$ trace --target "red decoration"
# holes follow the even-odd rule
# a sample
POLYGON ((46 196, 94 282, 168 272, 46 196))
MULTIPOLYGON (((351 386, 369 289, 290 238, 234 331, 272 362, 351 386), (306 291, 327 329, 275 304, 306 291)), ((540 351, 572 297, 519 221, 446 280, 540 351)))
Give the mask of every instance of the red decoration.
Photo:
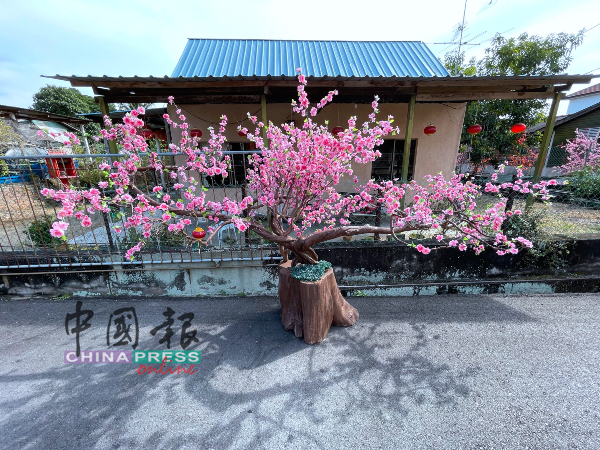
POLYGON ((435 133, 436 133, 437 130, 435 126, 434 126, 431 125, 424 128, 424 133, 427 135, 431 135, 435 133))
POLYGON ((202 136, 202 131, 198 129, 192 129, 190 132, 190 136, 193 138, 201 138, 202 136))
POLYGON ((511 132, 514 133, 520 133, 526 130, 526 125, 522 123, 517 123, 511 127, 511 132))
POLYGON ((206 236, 206 232, 200 227, 198 227, 193 230, 192 235, 195 239, 199 239, 199 240, 205 237, 206 236))
POLYGON ((155 133, 157 139, 161 140, 162 141, 167 141, 167 137, 166 130, 162 129, 157 129, 155 133))
POLYGON ((60 180, 62 184, 64 189, 69 189, 69 178, 75 178, 78 176, 74 161, 72 158, 46 158, 46 163, 48 168, 49 176, 52 178, 56 178, 60 180))
POLYGON ((142 129, 140 134, 141 134, 144 139, 149 140, 154 138, 155 134, 152 130, 148 128, 143 128, 145 129, 142 129))
POLYGON ((479 133, 483 130, 482 129, 481 125, 477 124, 475 124, 468 127, 467 131, 470 135, 474 135, 479 133))
POLYGON ((332 133, 333 135, 337 137, 339 133, 343 133, 344 131, 343 127, 337 126, 333 128, 332 133))
POLYGON ((240 130, 239 132, 238 130, 238 136, 242 137, 246 137, 247 135, 247 134, 240 130))

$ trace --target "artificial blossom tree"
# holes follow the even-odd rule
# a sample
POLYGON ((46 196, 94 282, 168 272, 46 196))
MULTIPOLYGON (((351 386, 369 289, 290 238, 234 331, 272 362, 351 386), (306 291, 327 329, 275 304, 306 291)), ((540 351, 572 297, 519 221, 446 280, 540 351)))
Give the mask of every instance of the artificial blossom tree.
POLYGON ((109 212, 109 205, 117 205, 129 211, 123 227, 140 229, 144 239, 127 250, 126 257, 132 260, 157 229, 167 226, 170 233, 184 233, 191 241, 198 241, 186 232, 201 219, 211 221, 207 236, 201 243, 207 246, 223 226, 232 224, 242 232, 251 231, 279 246, 283 260, 279 270, 283 325, 310 343, 323 341, 331 325, 350 326, 358 319, 358 313, 341 295, 330 268, 319 281, 302 281, 291 274, 295 269, 315 266, 319 262, 314 246, 341 237, 375 233, 387 235, 426 254, 438 248, 451 247, 479 254, 488 247, 500 254, 517 253, 520 248, 532 246, 525 238, 510 239, 501 230, 506 218, 521 211, 504 212, 505 200, 499 195, 501 188, 547 195, 546 182, 534 183, 519 181, 502 185, 489 183, 483 188, 456 175, 447 180, 441 174, 427 176, 424 184, 394 180, 379 182, 373 180, 361 185, 353 174, 352 165, 370 163, 380 156, 378 149, 384 137, 397 133, 391 116, 379 121, 377 96, 372 104, 373 110, 366 122, 358 125, 356 117, 350 117, 346 130, 334 136, 325 125, 317 122, 319 112, 332 101, 338 91, 333 91, 312 107, 305 92, 306 78, 299 73, 298 100, 292 102, 294 110, 304 118, 302 125, 263 123, 249 115, 254 131, 239 127, 255 145, 258 152, 249 156, 246 180, 246 197, 240 200, 225 198, 221 201, 210 201, 199 177, 227 177, 231 166, 230 158, 223 153, 227 118, 223 116, 218 130, 210 129, 210 138, 205 146, 190 136, 188 122, 177 108, 177 117, 165 116, 171 127, 181 129, 181 141, 170 145, 171 151, 185 156, 185 162, 169 172, 140 134, 144 109, 138 108, 125 116, 122 124, 114 124, 105 116, 107 129, 102 131, 104 138, 116 141, 126 157, 109 165, 103 165, 107 178, 92 189, 44 190, 44 194, 63 203, 51 233, 60 238, 69 225, 61 219, 73 216, 84 226, 91 226, 90 215, 98 211, 109 212), (157 185, 150 194, 137 187, 135 175, 142 162, 172 178, 179 198, 157 185), (368 206, 377 201, 390 226, 357 226, 350 224, 349 215, 368 206), (428 230, 437 243, 431 246, 415 245, 399 238, 399 233, 428 230), (476 201, 484 193, 499 196, 494 204, 476 209, 476 201), (343 194, 335 189, 343 180, 354 183, 353 194, 343 194))

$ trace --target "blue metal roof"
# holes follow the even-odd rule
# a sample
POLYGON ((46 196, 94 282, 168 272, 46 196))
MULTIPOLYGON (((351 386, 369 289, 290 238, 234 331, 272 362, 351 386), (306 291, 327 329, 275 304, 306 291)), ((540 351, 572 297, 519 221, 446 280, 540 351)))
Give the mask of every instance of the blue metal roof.
POLYGON ((424 77, 449 76, 448 72, 423 42, 395 41, 298 41, 189 39, 186 46, 171 77, 296 77, 296 68, 302 68, 302 72, 308 77, 424 77))

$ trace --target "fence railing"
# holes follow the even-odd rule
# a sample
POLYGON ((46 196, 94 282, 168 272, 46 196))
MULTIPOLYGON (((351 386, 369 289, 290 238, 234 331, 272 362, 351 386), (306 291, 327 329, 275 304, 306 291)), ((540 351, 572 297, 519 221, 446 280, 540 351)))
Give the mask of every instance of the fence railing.
MULTIPOLYGON (((110 154, 87 155, 65 155, 0 157, 2 172, 0 179, 0 270, 19 268, 31 269, 110 266, 208 261, 267 260, 280 257, 278 247, 265 241, 252 232, 241 233, 232 226, 225 227, 208 247, 199 244, 180 235, 160 231, 147 241, 143 251, 133 262, 125 260, 123 255, 127 249, 139 241, 141 230, 123 227, 128 213, 118 206, 110 206, 110 213, 91 213, 92 227, 84 227, 74 218, 63 219, 70 223, 65 240, 53 238, 49 231, 61 207, 60 203, 39 194, 44 187, 57 189, 69 184, 78 187, 96 187, 103 174, 98 165, 125 156, 110 154), (115 230, 119 225, 122 231, 115 230)), ((600 171, 589 170, 563 178, 570 183, 553 189, 552 203, 544 217, 544 226, 550 233, 574 236, 591 233, 600 233, 600 171)), ((247 192, 244 183, 248 154, 256 151, 226 152, 232 155, 232 170, 224 183, 221 178, 201 177, 201 182, 210 200, 219 201, 226 197, 240 201, 252 192, 247 192)), ((142 167, 137 171, 135 182, 139 188, 150 194, 155 186, 162 186, 164 192, 178 199, 181 194, 174 187, 177 181, 148 167, 142 167)), ((388 226, 385 216, 376 204, 350 216, 351 223, 388 226)), ((159 153, 164 165, 172 168, 182 162, 174 153, 159 153)), ((516 197, 513 209, 525 209, 526 197, 516 197)), ((197 226, 207 227, 201 219, 189 226, 188 235, 197 226)), ((414 234, 405 237, 416 239, 428 238, 426 235, 414 234)), ((352 187, 342 187, 338 190, 352 192, 352 187)), ((365 236, 364 240, 372 240, 378 236, 365 236)), ((267 211, 259 211, 265 220, 267 211)))
MULTIPOLYGON (((71 185, 84 188, 95 187, 103 174, 98 165, 125 156, 110 154, 87 155, 50 155, 46 157, 1 157, 3 172, 0 182, 0 269, 25 268, 54 268, 96 266, 190 262, 240 260, 265 260, 277 255, 278 248, 252 233, 241 233, 232 226, 223 228, 208 246, 200 245, 182 235, 161 230, 148 240, 141 255, 132 262, 124 259, 125 250, 140 241, 141 229, 124 227, 128 212, 119 207, 110 205, 110 213, 95 212, 89 215, 92 220, 91 227, 84 227, 75 218, 64 218, 70 223, 64 240, 51 237, 49 231, 61 207, 59 202, 45 197, 39 193, 45 187, 58 189, 71 185)), ((204 176, 202 183, 210 200, 219 201, 226 197, 240 201, 247 195, 240 178, 245 170, 245 158, 236 156, 230 175, 225 183, 204 176)), ((182 194, 173 187, 178 181, 149 167, 141 167, 135 175, 136 186, 150 195, 154 186, 163 186, 163 192, 176 199, 182 194)), ((158 154, 165 166, 172 168, 177 164, 174 153, 158 154)), ((189 226, 188 235, 197 226, 207 227, 201 218, 189 226)))

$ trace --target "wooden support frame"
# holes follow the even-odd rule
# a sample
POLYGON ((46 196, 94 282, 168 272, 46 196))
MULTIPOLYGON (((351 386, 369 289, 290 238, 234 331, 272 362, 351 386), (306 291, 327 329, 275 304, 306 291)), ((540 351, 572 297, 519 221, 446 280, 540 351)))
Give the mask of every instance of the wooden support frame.
MULTIPOLYGON (((413 94, 410 98, 408 105, 406 127, 405 136, 403 157, 402 174, 402 182, 407 184, 408 180, 408 168, 410 160, 410 155, 412 136, 412 131, 414 119, 414 115, 417 95, 413 94)), ((402 197, 402 207, 404 207, 404 203, 405 197, 402 197)))
MULTIPOLYGON (((554 96, 546 123, 540 147, 540 151, 536 162, 532 181, 535 183, 539 182, 546 162, 550 144, 552 137, 559 104, 565 94, 561 92, 557 92, 554 96)), ((527 200, 527 207, 531 207, 534 202, 534 197, 530 194, 527 200)))

